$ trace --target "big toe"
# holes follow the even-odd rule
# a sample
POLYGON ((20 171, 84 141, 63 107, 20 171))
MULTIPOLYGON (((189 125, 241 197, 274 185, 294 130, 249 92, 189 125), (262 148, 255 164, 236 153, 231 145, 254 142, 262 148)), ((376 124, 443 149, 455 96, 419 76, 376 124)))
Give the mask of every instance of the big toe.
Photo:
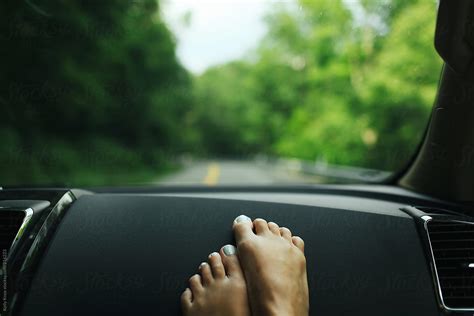
POLYGON ((233 277, 242 277, 243 279, 243 274, 237 254, 237 250, 235 246, 231 245, 227 245, 223 247, 222 247, 220 251, 221 257, 226 271, 226 275, 232 278, 233 277))
POLYGON ((244 215, 239 215, 234 221, 233 226, 233 230, 235 238, 237 243, 241 242, 241 241, 249 238, 253 235, 255 235, 253 231, 253 225, 252 220, 248 217, 244 215))

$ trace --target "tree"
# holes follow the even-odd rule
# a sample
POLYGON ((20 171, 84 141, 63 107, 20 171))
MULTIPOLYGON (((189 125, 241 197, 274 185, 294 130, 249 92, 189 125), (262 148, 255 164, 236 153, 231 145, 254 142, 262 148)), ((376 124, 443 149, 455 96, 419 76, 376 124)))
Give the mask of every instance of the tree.
POLYGON ((38 7, 27 1, 5 0, 0 5, 0 10, 4 13, 0 22, 2 48, 1 101, 6 109, 5 115, 0 116, 0 134, 8 139, 12 146, 2 147, 1 157, 9 167, 2 171, 2 177, 14 183, 42 183, 57 181, 84 184, 102 184, 124 180, 115 178, 122 174, 143 173, 144 168, 154 170, 149 177, 155 177, 166 161, 163 156, 180 152, 185 142, 185 126, 176 124, 191 108, 191 82, 186 70, 177 62, 173 37, 160 16, 158 0, 122 1, 64 1, 44 0, 38 7))

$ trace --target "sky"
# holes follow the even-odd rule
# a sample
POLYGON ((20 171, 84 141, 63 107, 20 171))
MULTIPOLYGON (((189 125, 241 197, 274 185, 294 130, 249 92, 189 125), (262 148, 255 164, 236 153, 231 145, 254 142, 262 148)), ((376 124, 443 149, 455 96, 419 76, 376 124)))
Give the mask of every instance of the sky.
POLYGON ((263 18, 268 9, 279 0, 166 0, 162 5, 164 17, 176 37, 178 45, 177 50, 178 57, 187 69, 196 74, 200 74, 209 67, 244 57, 248 52, 255 48, 266 32, 266 28, 263 18), (187 15, 189 19, 189 26, 184 22, 187 15))

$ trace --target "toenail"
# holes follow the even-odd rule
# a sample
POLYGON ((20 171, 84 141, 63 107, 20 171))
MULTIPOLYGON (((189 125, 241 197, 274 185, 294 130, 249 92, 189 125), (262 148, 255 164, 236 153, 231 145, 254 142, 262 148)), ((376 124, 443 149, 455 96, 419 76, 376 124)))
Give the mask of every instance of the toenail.
POLYGON ((234 221, 234 223, 240 223, 247 222, 251 223, 252 222, 251 219, 247 216, 245 215, 241 215, 237 217, 234 221))
POLYGON ((219 253, 215 252, 214 252, 210 254, 209 257, 218 256, 219 256, 219 253))
POLYGON ((207 265, 207 262, 202 262, 199 267, 200 268, 205 267, 203 266, 207 265))
POLYGON ((226 256, 231 256, 236 254, 236 248, 232 245, 227 245, 223 247, 223 251, 226 256))

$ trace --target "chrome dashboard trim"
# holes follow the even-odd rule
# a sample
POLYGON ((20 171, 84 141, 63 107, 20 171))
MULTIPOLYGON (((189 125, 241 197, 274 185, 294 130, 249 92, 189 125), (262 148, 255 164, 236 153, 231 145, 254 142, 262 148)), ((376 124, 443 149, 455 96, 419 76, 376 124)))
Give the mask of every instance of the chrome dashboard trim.
MULTIPOLYGON (((42 253, 46 248, 56 229, 61 219, 65 214, 67 210, 76 199, 75 195, 70 191, 65 192, 48 212, 46 218, 39 223, 35 223, 35 231, 36 229, 36 225, 39 225, 39 229, 28 237, 33 241, 26 251, 25 256, 22 260, 18 262, 19 266, 15 282, 15 286, 10 295, 9 294, 8 309, 5 315, 8 316, 17 315, 21 307, 21 303, 25 296, 30 285, 31 280, 34 276, 35 269, 41 258, 42 253)), ((32 212, 30 218, 34 215, 32 212)))
POLYGON ((76 199, 74 195, 70 192, 65 193, 49 213, 38 232, 28 252, 21 268, 19 272, 25 272, 39 256, 39 251, 40 253, 42 247, 44 247, 47 242, 47 237, 49 234, 52 227, 56 225, 64 214, 67 209, 76 199))

